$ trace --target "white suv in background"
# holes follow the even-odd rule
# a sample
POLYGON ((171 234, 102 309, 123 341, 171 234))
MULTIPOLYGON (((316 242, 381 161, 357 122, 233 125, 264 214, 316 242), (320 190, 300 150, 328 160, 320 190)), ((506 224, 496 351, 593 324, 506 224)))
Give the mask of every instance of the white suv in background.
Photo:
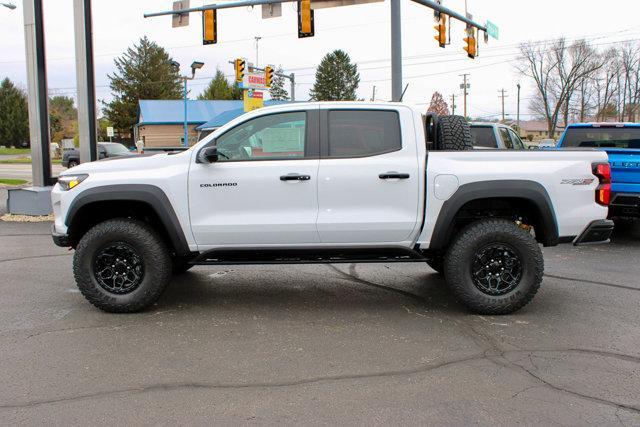
POLYGON ((489 148, 522 150, 527 148, 521 139, 517 134, 510 126, 498 123, 484 122, 471 122, 470 125, 473 141, 474 148, 479 149, 489 148))

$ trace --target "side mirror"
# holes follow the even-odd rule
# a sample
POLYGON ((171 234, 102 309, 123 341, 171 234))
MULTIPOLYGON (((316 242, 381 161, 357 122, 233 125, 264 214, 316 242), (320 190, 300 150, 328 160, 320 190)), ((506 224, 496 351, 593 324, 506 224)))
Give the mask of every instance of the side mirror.
POLYGON ((213 146, 209 146, 201 150, 198 155, 198 163, 211 163, 216 162, 220 159, 217 151, 217 147, 213 146))

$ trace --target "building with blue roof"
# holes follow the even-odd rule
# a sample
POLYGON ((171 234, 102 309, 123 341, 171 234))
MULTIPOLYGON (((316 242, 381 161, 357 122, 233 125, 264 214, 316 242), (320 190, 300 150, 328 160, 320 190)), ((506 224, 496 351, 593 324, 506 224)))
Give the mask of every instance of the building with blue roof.
MULTIPOLYGON (((137 123, 134 128, 134 137, 136 141, 142 139, 146 147, 178 147, 183 146, 184 130, 184 100, 140 100, 139 103, 137 123)), ((219 123, 214 127, 209 126, 205 128, 210 131, 221 126, 244 112, 244 105, 242 100, 187 100, 187 118, 189 145, 195 144, 198 140, 198 127, 210 122, 219 123)), ((266 101, 264 105, 271 105, 287 101, 266 101)))

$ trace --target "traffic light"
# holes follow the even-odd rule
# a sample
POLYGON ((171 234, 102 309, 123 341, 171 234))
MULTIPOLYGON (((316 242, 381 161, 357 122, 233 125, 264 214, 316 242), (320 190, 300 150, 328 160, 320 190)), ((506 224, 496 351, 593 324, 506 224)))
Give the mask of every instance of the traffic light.
POLYGON ((207 10, 203 11, 202 15, 203 21, 203 45, 213 44, 217 43, 217 12, 214 8, 213 10, 207 10))
POLYGON ((265 83, 266 87, 271 87, 272 81, 274 74, 274 69, 270 66, 266 66, 265 69, 265 83))
POLYGON ((244 59, 238 58, 239 59, 235 59, 234 63, 235 71, 235 78, 236 82, 241 82, 243 81, 246 63, 244 59))
POLYGON ((314 12, 311 8, 311 0, 298 0, 298 38, 310 37, 314 36, 314 12))
POLYGON ((467 34, 467 37, 463 39, 466 44, 463 48, 467 53, 469 58, 474 59, 477 55, 477 42, 475 30, 472 26, 468 26, 466 30, 467 34))
POLYGON ((438 24, 433 27, 437 30, 437 35, 433 37, 438 41, 440 47, 443 48, 445 47, 447 41, 446 26, 447 16, 443 13, 439 14, 438 24))

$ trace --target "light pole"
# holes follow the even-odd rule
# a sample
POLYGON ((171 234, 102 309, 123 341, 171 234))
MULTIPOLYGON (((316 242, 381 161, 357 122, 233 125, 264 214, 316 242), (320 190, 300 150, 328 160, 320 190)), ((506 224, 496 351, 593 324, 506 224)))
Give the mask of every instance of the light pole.
POLYGON ((0 3, 0 5, 1 5, 7 8, 12 10, 15 9, 16 9, 16 5, 15 5, 11 3, 0 3))
MULTIPOLYGON (((188 137, 188 133, 187 98, 188 91, 187 90, 187 81, 194 79, 195 75, 197 69, 201 69, 204 65, 204 63, 199 61, 194 61, 191 65, 191 76, 180 76, 184 83, 183 85, 184 95, 184 131, 183 144, 185 148, 189 147, 188 137)), ((176 61, 171 61, 171 65, 179 70, 180 64, 176 61)))

